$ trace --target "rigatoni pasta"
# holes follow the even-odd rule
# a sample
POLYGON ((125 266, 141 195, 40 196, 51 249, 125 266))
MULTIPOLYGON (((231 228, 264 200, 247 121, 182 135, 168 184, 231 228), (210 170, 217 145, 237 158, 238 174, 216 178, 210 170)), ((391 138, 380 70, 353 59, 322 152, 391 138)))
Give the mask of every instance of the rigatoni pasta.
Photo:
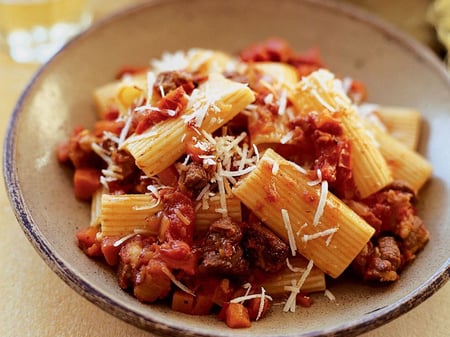
POLYGON ((187 106, 180 113, 180 118, 170 119, 158 124, 141 134, 132 135, 126 139, 122 147, 133 155, 139 168, 143 170, 148 176, 154 176, 175 162, 185 151, 185 142, 191 122, 199 131, 213 132, 230 120, 253 101, 254 97, 250 89, 244 85, 225 79, 221 74, 212 74, 207 81, 200 86, 192 95, 187 106))
POLYGON ((294 103, 300 111, 308 111, 315 110, 319 112, 324 109, 328 110, 339 115, 339 119, 347 137, 351 139, 352 146, 354 181, 357 188, 362 198, 366 197, 380 190, 390 184, 393 180, 391 172, 385 160, 379 150, 375 141, 362 125, 362 120, 353 107, 350 100, 346 95, 339 81, 335 78, 333 74, 326 70, 320 70, 304 78, 300 81, 297 87, 297 96, 294 103))
POLYGON ((338 277, 347 267, 373 235, 374 229, 331 193, 327 191, 326 181, 312 187, 308 184, 311 180, 308 175, 302 172, 292 163, 284 159, 272 150, 268 149, 254 170, 250 173, 233 189, 233 193, 249 208, 270 228, 287 242, 295 241, 295 246, 301 254, 310 260, 320 269, 334 278, 338 277), (275 165, 279 167, 276 172, 272 172, 275 165), (326 241, 331 237, 332 241, 326 241))
POLYGON ((269 310, 278 310, 272 303, 281 302, 283 312, 294 312, 299 303, 320 292, 337 301, 331 292, 328 276, 339 279, 346 270, 351 270, 359 280, 384 283, 397 280, 403 267, 412 261, 429 239, 429 234, 415 207, 416 196, 432 174, 432 166, 404 139, 400 141, 391 132, 418 138, 418 118, 409 124, 386 109, 373 116, 364 115, 364 88, 362 84, 352 85, 350 78, 343 80, 326 68, 315 54, 302 55, 292 51, 284 40, 274 39, 246 48, 237 57, 221 51, 197 48, 164 54, 146 67, 121 69, 119 78, 96 89, 94 94, 99 120, 92 129, 78 127, 58 151, 59 161, 75 168, 74 183, 78 198, 92 203, 90 225, 77 231, 78 244, 88 256, 102 257, 117 273, 119 286, 145 304, 165 300, 176 310, 193 315, 215 313, 232 327, 237 319, 243 327, 265 317, 269 310))
POLYGON ((158 234, 159 226, 154 225, 156 221, 152 217, 162 210, 162 205, 153 196, 146 194, 133 194, 119 195, 103 194, 101 198, 101 236, 124 236, 134 232, 140 231, 148 233, 153 235, 158 234))

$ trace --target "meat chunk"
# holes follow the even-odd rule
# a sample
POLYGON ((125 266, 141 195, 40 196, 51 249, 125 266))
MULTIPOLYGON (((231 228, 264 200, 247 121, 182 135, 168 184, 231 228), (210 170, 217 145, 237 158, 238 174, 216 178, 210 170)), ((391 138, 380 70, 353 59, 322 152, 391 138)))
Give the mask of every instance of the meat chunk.
POLYGON ((154 93, 161 95, 161 94, 165 95, 181 86, 189 96, 195 87, 194 79, 190 73, 179 71, 166 71, 158 74, 155 81, 153 88, 154 93))
POLYGON ((414 259, 416 253, 424 247, 429 238, 429 233, 422 220, 416 213, 416 209, 414 205, 415 195, 408 187, 400 182, 396 182, 383 190, 363 200, 346 202, 350 207, 373 227, 376 231, 372 240, 355 260, 354 265, 362 277, 369 280, 392 281, 398 279, 398 271, 405 265, 414 259))
POLYGON ((375 245, 371 242, 369 242, 353 262, 352 267, 365 281, 379 281, 383 282, 388 281, 395 281, 399 278, 398 271, 402 264, 402 260, 400 250, 397 243, 394 238, 390 236, 386 236, 378 239, 375 245))
POLYGON ((226 217, 218 220, 212 223, 201 245, 202 256, 198 271, 202 272, 215 273, 233 275, 242 275, 248 272, 249 264, 244 257, 244 251, 240 245, 243 235, 241 227, 230 218, 226 217))
POLYGON ((202 165, 196 162, 192 162, 187 165, 184 178, 184 185, 189 189, 193 190, 198 191, 207 185, 208 181, 208 176, 207 172, 202 165))
POLYGON ((133 292, 137 299, 142 302, 153 302, 159 299, 163 299, 170 293, 171 287, 171 281, 168 276, 164 273, 163 269, 167 267, 159 260, 150 260, 147 264, 140 268, 136 275, 133 292))
POLYGON ((243 244, 246 254, 251 262, 265 271, 270 272, 274 272, 278 271, 284 266, 289 253, 289 248, 282 240, 271 231, 258 222, 252 222, 247 228, 243 244))
POLYGON ((153 302, 159 299, 165 298, 169 293, 171 289, 171 281, 167 273, 174 271, 182 271, 190 275, 194 274, 197 263, 197 259, 191 250, 189 245, 181 241, 175 241, 165 242, 161 244, 152 237, 144 237, 137 235, 124 243, 120 249, 119 256, 118 274, 119 284, 122 289, 130 289, 139 300, 143 302, 153 302))

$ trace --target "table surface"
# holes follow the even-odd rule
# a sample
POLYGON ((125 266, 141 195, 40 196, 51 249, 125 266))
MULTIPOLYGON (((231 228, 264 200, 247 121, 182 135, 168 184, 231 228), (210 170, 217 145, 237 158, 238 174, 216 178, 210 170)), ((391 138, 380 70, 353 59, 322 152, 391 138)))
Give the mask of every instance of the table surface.
MULTIPOLYGON (((6 194, 4 184, 0 184, 0 191, 0 299, 0 336, 20 337, 35 336, 69 336, 73 337, 92 336, 107 336, 111 337, 122 336, 149 337, 154 335, 134 327, 106 313, 79 295, 54 274, 33 249, 18 225, 6 194)), ((404 337, 408 336, 435 337, 450 335, 450 282, 423 303, 406 314, 387 324, 363 335, 365 337, 404 337)), ((422 0, 375 1, 347 0, 362 5, 389 20, 403 30, 414 36, 420 41, 434 49, 436 44, 433 30, 424 23, 424 11, 430 1, 422 0), (400 19, 405 8, 410 12, 407 20, 400 19)), ((17 64, 11 61, 6 54, 0 52, 0 144, 3 149, 3 140, 10 114, 19 96, 27 83, 38 68, 37 64, 17 64)), ((98 18, 129 4, 139 2, 138 0, 93 0, 95 17, 98 18)))

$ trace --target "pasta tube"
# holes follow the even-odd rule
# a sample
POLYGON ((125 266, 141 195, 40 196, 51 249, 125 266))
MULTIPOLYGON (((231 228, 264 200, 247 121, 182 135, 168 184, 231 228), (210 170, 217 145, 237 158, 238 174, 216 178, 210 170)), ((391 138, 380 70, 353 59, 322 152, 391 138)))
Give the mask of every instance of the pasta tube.
POLYGON ((375 125, 369 124, 367 126, 374 136, 379 145, 380 150, 390 167, 394 178, 406 182, 416 194, 430 177, 432 173, 432 165, 423 157, 418 153, 412 150, 402 143, 385 132, 375 125))
POLYGON ((190 50, 187 54, 187 63, 186 70, 190 72, 197 73, 203 75, 207 75, 211 73, 220 73, 226 71, 228 66, 230 66, 234 61, 229 54, 219 51, 206 49, 196 48, 190 50))
POLYGON ((157 174, 175 162, 185 151, 185 139, 190 128, 194 127, 212 133, 230 120, 255 99, 252 92, 246 85, 228 80, 219 74, 211 74, 208 80, 192 93, 186 111, 178 118, 165 120, 153 126, 141 134, 134 134, 127 138, 122 146, 136 159, 136 165, 150 177, 157 174))
POLYGON ((300 172, 298 166, 282 157, 272 150, 268 148, 254 170, 241 180, 233 189, 233 193, 269 227, 290 245, 294 255, 297 250, 324 272, 335 278, 339 276, 362 249, 374 233, 374 229, 370 226, 339 199, 327 191, 326 182, 322 182, 321 186, 311 186, 311 181, 305 172, 300 172))
POLYGON ((421 116, 417 110, 401 107, 395 107, 379 106, 375 109, 375 113, 386 128, 387 133, 402 143, 410 149, 414 151, 417 147, 420 131, 421 116))
POLYGON ((248 111, 248 126, 253 144, 284 143, 289 143, 290 139, 285 136, 291 132, 288 127, 290 120, 290 113, 288 113, 288 102, 292 100, 294 95, 294 88, 299 78, 296 69, 290 65, 277 62, 258 62, 249 65, 246 73, 254 87, 265 94, 262 106, 256 102, 256 108, 248 111), (266 108, 271 105, 271 109, 266 108))
MULTIPOLYGON (((288 265, 283 269, 275 274, 272 274, 262 282, 262 287, 272 296, 277 296, 286 295, 288 292, 285 287, 292 286, 293 280, 295 283, 299 279, 303 272, 305 272, 308 262, 303 256, 299 256, 297 257, 292 257, 288 259, 289 267, 288 265)), ((325 274, 318 268, 314 266, 309 273, 302 286, 301 290, 308 293, 322 291, 326 290, 326 285, 325 274)))
POLYGON ((297 93, 296 98, 293 102, 299 111, 320 111, 326 109, 333 113, 339 118, 345 134, 352 144, 353 172, 356 187, 363 199, 390 184, 393 180, 389 167, 379 150, 377 145, 373 138, 362 124, 362 119, 357 113, 342 88, 341 82, 335 78, 333 74, 326 70, 322 69, 314 72, 310 75, 302 78, 297 87, 297 93))
POLYGON ((140 74, 121 80, 111 82, 97 88, 93 93, 94 103, 100 119, 103 119, 108 111, 115 109, 119 110, 121 114, 126 114, 133 100, 143 97, 147 90, 147 82, 145 74, 140 74))
POLYGON ((100 225, 101 221, 101 207, 102 203, 101 203, 103 192, 104 194, 104 187, 100 187, 94 194, 92 198, 91 205, 91 217, 90 226, 95 226, 100 225))
MULTIPOLYGON (((223 213, 221 209, 221 204, 220 197, 216 196, 207 200, 200 200, 196 205, 196 210, 195 225, 196 231, 202 232, 208 230, 211 223, 223 217, 223 213)), ((226 197, 227 215, 237 222, 242 222, 241 203, 239 199, 232 195, 226 197)))
POLYGON ((103 236, 123 236, 134 232, 137 230, 141 230, 151 234, 158 234, 159 227, 151 223, 150 218, 163 208, 161 204, 153 196, 145 194, 131 194, 119 195, 103 194, 101 201, 101 232, 103 236))

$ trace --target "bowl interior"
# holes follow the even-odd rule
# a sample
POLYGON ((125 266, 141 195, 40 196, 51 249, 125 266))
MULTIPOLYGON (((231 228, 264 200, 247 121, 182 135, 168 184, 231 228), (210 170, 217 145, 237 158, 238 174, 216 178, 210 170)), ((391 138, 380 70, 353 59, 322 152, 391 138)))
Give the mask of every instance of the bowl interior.
POLYGON ((257 2, 236 0, 222 1, 195 0, 181 1, 156 1, 136 7, 96 25, 87 32, 74 40, 41 69, 22 97, 13 116, 5 148, 5 172, 9 192, 20 222, 29 238, 50 266, 74 289, 109 312, 141 327, 172 335, 262 336, 327 335, 352 335, 380 325, 406 311, 426 298, 448 279, 450 248, 446 240, 450 235, 449 185, 450 139, 446 131, 450 129, 450 81, 431 53, 372 17, 349 7, 322 1, 266 0, 257 2), (199 47, 219 49, 235 52, 252 43, 273 36, 284 37, 298 52, 313 46, 319 47, 324 62, 332 71, 364 81, 368 87, 370 101, 384 104, 416 107, 424 114, 420 151, 428 157, 434 168, 433 176, 420 196, 419 209, 431 233, 431 241, 418 256, 416 261, 404 271, 399 281, 393 285, 374 288, 349 279, 329 282, 329 287, 338 300, 331 302, 321 294, 315 295, 315 303, 311 308, 298 310, 295 314, 282 313, 282 307, 275 306, 267 318, 244 330, 228 330, 214 317, 189 316, 170 311, 165 305, 143 305, 119 288, 114 274, 110 269, 86 257, 76 245, 75 231, 89 223, 89 205, 79 202, 73 197, 71 173, 56 162, 55 147, 67 137, 75 125, 91 126, 96 118, 92 100, 92 89, 111 80, 121 65, 146 65, 152 57, 158 57, 162 52, 199 47))

